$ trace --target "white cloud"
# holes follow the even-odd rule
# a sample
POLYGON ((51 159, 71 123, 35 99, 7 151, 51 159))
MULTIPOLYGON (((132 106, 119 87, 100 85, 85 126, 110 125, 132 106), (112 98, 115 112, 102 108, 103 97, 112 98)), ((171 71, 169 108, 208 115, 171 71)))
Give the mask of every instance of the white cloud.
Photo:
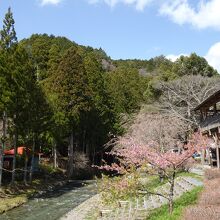
POLYGON ((153 1, 155 0, 89 0, 89 3, 94 4, 101 3, 105 3, 111 7, 113 7, 120 3, 127 5, 131 5, 135 6, 136 9, 140 11, 145 10, 143 9, 153 1))
POLYGON ((172 21, 180 25, 185 24, 190 24, 195 27, 199 29, 212 28, 220 30, 220 0, 202 0, 194 1, 194 6, 189 2, 193 2, 193 0, 87 0, 90 4, 104 3, 112 7, 113 7, 120 3, 122 4, 134 6, 138 10, 142 11, 145 7, 151 5, 149 4, 153 2, 157 5, 158 9, 160 15, 169 17, 172 21))
POLYGON ((181 56, 189 56, 186 54, 181 54, 177 55, 171 54, 169 55, 167 55, 166 58, 174 62, 181 56))
POLYGON ((205 57, 207 61, 208 61, 210 65, 214 67, 214 68, 218 70, 219 74, 220 72, 220 42, 215 43, 213 46, 212 45, 205 57))
POLYGON ((159 11, 161 15, 163 15, 167 16, 174 22, 178 24, 186 24, 186 23, 190 24, 199 29, 209 28, 210 27, 215 29, 220 30, 220 15, 219 11, 220 7, 220 0, 212 0, 206 1, 202 0, 198 1, 198 2, 195 8, 190 4, 188 0, 166 0, 166 2, 161 5, 159 11))
POLYGON ((57 5, 63 1, 61 0, 41 0, 41 3, 39 3, 43 6, 51 4, 52 5, 57 5))

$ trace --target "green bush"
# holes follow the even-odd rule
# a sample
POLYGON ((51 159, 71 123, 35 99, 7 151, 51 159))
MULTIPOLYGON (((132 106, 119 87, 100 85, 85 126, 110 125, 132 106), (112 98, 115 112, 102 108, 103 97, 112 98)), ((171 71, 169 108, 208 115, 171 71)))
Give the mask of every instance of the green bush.
POLYGON ((119 200, 125 200, 131 198, 129 197, 137 196, 138 192, 138 191, 141 187, 141 185, 139 181, 139 175, 136 173, 131 173, 133 174, 129 174, 122 176, 115 177, 113 178, 106 176, 103 175, 101 180, 100 180, 98 184, 99 186, 100 192, 102 192, 102 201, 106 204, 110 204, 115 203, 119 200))
POLYGON ((152 211, 147 218, 147 220, 177 220, 181 217, 184 210, 187 206, 195 204, 198 198, 200 192, 202 191, 203 187, 196 187, 196 188, 189 192, 187 192, 180 197, 180 198, 175 201, 174 205, 174 209, 172 214, 170 216, 168 205, 165 205, 159 208, 152 211))

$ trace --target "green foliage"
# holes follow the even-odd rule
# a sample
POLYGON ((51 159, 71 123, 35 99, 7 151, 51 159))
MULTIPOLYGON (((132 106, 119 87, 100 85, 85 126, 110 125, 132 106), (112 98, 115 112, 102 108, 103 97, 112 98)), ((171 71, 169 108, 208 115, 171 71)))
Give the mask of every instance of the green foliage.
POLYGON ((20 144, 26 144, 30 142, 34 133, 40 134, 47 129, 50 122, 50 109, 37 79, 36 69, 33 61, 22 44, 17 44, 16 34, 14 28, 14 22, 12 13, 10 7, 5 17, 3 29, 0 33, 1 38, 0 42, 1 48, 1 53, 0 57, 1 69, 0 73, 1 91, 2 95, 0 99, 0 115, 4 111, 6 112, 9 119, 9 126, 7 130, 10 136, 9 139, 12 139, 13 135, 17 135, 20 144))
MULTIPOLYGON (((65 54, 58 59, 55 58, 55 62, 51 62, 51 68, 49 69, 50 73, 48 78, 42 81, 42 85, 44 89, 53 111, 53 126, 51 135, 54 136, 59 137, 61 133, 63 136, 68 135, 73 128, 75 138, 78 144, 79 149, 85 150, 93 154, 106 142, 109 131, 112 130, 112 121, 114 121, 114 117, 109 96, 105 88, 104 73, 102 66, 93 50, 89 49, 83 50, 74 46, 67 50, 65 54), (57 131, 60 130, 60 126, 64 127, 64 132, 57 131), (84 149, 86 145, 88 149, 84 149)), ((50 49, 56 51, 57 51, 57 46, 50 49)))
POLYGON ((102 194, 102 201, 106 204, 117 204, 118 201, 123 200, 131 199, 132 197, 136 197, 138 194, 138 190, 141 186, 140 183, 138 179, 139 177, 138 173, 133 173, 128 175, 111 178, 103 175, 101 180, 99 180, 98 187, 99 185, 99 189, 102 194))
POLYGON ((9 83, 8 80, 9 70, 7 64, 7 59, 5 53, 0 53, 0 85, 1 83, 0 92, 1 93, 0 100, 0 114, 2 114, 3 110, 6 108, 11 104, 12 92, 10 89, 9 83))
POLYGON ((197 187, 191 191, 184 193, 180 198, 175 201, 174 205, 174 209, 172 214, 170 215, 168 210, 168 205, 165 205, 159 208, 152 211, 147 218, 147 220, 177 220, 181 218, 183 211, 187 206, 195 204, 198 198, 198 196, 202 190, 202 187, 197 187))
POLYGON ((130 113, 134 112, 134 110, 138 109, 143 101, 143 89, 142 82, 143 84, 142 77, 141 77, 136 69, 131 69, 123 67, 122 68, 118 68, 114 71, 107 74, 106 77, 107 88, 111 97, 111 99, 113 103, 115 112, 119 114, 124 113, 130 113))
POLYGON ((158 101, 161 92, 156 85, 161 81, 170 81, 187 74, 198 74, 208 76, 215 76, 217 72, 210 67, 205 59, 193 54, 189 57, 182 57, 174 63, 162 55, 148 60, 112 60, 103 49, 96 49, 79 45, 64 37, 57 37, 45 34, 33 34, 30 38, 17 42, 13 16, 10 7, 4 19, 3 28, 0 32, 0 94, 0 116, 4 110, 10 119, 10 130, 11 137, 17 129, 19 143, 30 145, 32 138, 36 132, 38 137, 37 149, 41 145, 45 151, 55 145, 60 145, 59 149, 66 151, 67 138, 72 131, 74 132, 74 140, 77 150, 86 152, 95 163, 95 155, 104 150, 103 146, 114 135, 120 134, 124 131, 121 125, 121 117, 128 116, 137 111, 144 102, 150 103, 158 101))
POLYGON ((9 60, 11 64, 7 65, 10 71, 10 76, 8 80, 10 84, 10 89, 13 93, 12 100, 12 102, 8 108, 8 116, 12 118, 15 114, 16 116, 14 123, 18 132, 24 139, 28 133, 33 132, 37 132, 39 135, 43 130, 47 129, 47 125, 49 121, 49 114, 50 110, 44 95, 41 89, 36 80, 35 70, 33 65, 28 55, 22 46, 19 45, 16 49, 13 54, 10 55, 9 60))
POLYGON ((52 73, 48 71, 57 61, 60 57, 62 55, 71 47, 75 45, 74 43, 63 37, 54 37, 53 35, 49 36, 46 34, 41 35, 37 34, 33 34, 29 39, 25 39, 20 42, 20 43, 27 51, 33 62, 35 66, 38 70, 38 75, 40 80, 47 78, 49 73, 52 73))
POLYGON ((218 74, 216 70, 214 70, 214 68, 209 65, 205 58, 199 56, 194 53, 192 53, 189 57, 185 56, 182 56, 178 59, 177 60, 174 65, 174 72, 175 72, 179 75, 177 76, 192 75, 198 75, 211 77, 216 75, 218 74))
POLYGON ((0 90, 1 94, 0 103, 0 112, 2 115, 2 111, 11 107, 8 107, 13 104, 13 98, 14 92, 15 92, 13 88, 15 84, 15 80, 12 79, 16 77, 14 72, 12 73, 13 70, 12 65, 13 65, 12 61, 13 57, 12 54, 14 53, 14 49, 16 49, 17 40, 16 33, 14 27, 15 22, 13 18, 13 15, 10 8, 9 8, 7 14, 6 12, 5 18, 3 21, 3 28, 0 32, 0 80, 1 86, 0 90))
POLYGON ((5 19, 3 21, 3 28, 0 32, 0 46, 2 50, 6 50, 12 47, 13 45, 17 43, 17 39, 16 34, 14 27, 15 22, 13 18, 13 15, 11 11, 11 9, 9 6, 8 11, 5 16, 5 19))
POLYGON ((44 172, 48 174, 51 174, 59 172, 58 171, 58 169, 55 169, 52 165, 48 164, 40 164, 40 169, 44 172))
POLYGON ((88 87, 88 80, 86 76, 85 69, 83 65, 83 60, 76 48, 73 47, 69 49, 65 55, 61 58, 60 64, 57 70, 54 74, 52 79, 53 87, 54 91, 57 95, 61 111, 63 111, 70 121, 70 125, 73 126, 75 125, 72 123, 78 123, 80 117, 83 112, 89 111, 91 107, 90 106, 91 98, 90 91, 88 87))
POLYGON ((88 87, 90 92, 91 100, 91 110, 87 114, 82 123, 82 129, 86 130, 87 137, 92 143, 95 139, 97 147, 103 145, 107 140, 108 133, 113 130, 113 125, 115 121, 115 117, 112 104, 110 95, 106 89, 105 78, 105 72, 103 71, 101 63, 98 60, 93 52, 89 52, 84 55, 83 61, 88 82, 88 87))

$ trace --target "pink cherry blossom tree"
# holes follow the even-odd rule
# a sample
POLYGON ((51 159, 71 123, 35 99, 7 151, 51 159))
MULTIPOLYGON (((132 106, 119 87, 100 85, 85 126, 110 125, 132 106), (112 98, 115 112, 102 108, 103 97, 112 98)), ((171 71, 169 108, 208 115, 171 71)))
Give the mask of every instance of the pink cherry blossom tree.
POLYGON ((110 165, 105 165, 98 168, 111 171, 115 171, 122 174, 130 171, 134 167, 146 166, 149 174, 156 175, 162 172, 170 184, 169 193, 167 196, 156 192, 157 195, 162 196, 168 199, 170 214, 173 211, 174 189, 176 175, 181 169, 184 164, 192 157, 194 153, 207 148, 210 144, 209 139, 198 132, 188 136, 188 142, 182 142, 180 135, 186 136, 186 131, 184 126, 181 122, 174 118, 170 118, 166 116, 157 118, 157 114, 150 117, 145 117, 142 119, 137 117, 138 123, 137 121, 131 126, 131 130, 117 141, 116 145, 109 154, 113 155, 117 159, 118 163, 114 163, 110 165), (173 149, 179 149, 176 151, 173 149))

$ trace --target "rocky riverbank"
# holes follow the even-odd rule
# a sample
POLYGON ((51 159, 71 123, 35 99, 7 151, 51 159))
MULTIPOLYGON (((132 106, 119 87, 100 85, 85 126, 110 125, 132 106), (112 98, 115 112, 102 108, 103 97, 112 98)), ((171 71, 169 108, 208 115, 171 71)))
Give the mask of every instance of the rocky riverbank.
POLYGON ((1 214, 17 207, 25 203, 32 197, 37 196, 46 192, 49 190, 54 190, 56 187, 65 185, 65 184, 69 181, 64 179, 64 180, 52 178, 50 178, 50 179, 46 181, 42 179, 35 179, 31 185, 27 184, 17 183, 15 185, 11 186, 3 186, 0 190, 0 198, 1 196, 0 205, 0 214, 1 214))
POLYGON ((51 189, 45 192, 40 192, 36 195, 28 200, 25 204, 19 207, 0 215, 0 220, 15 220, 19 219, 26 220, 57 220, 72 210, 77 207, 85 201, 97 194, 97 189, 96 184, 92 181, 78 181, 68 181, 68 183, 63 186, 56 187, 55 189, 51 189))

